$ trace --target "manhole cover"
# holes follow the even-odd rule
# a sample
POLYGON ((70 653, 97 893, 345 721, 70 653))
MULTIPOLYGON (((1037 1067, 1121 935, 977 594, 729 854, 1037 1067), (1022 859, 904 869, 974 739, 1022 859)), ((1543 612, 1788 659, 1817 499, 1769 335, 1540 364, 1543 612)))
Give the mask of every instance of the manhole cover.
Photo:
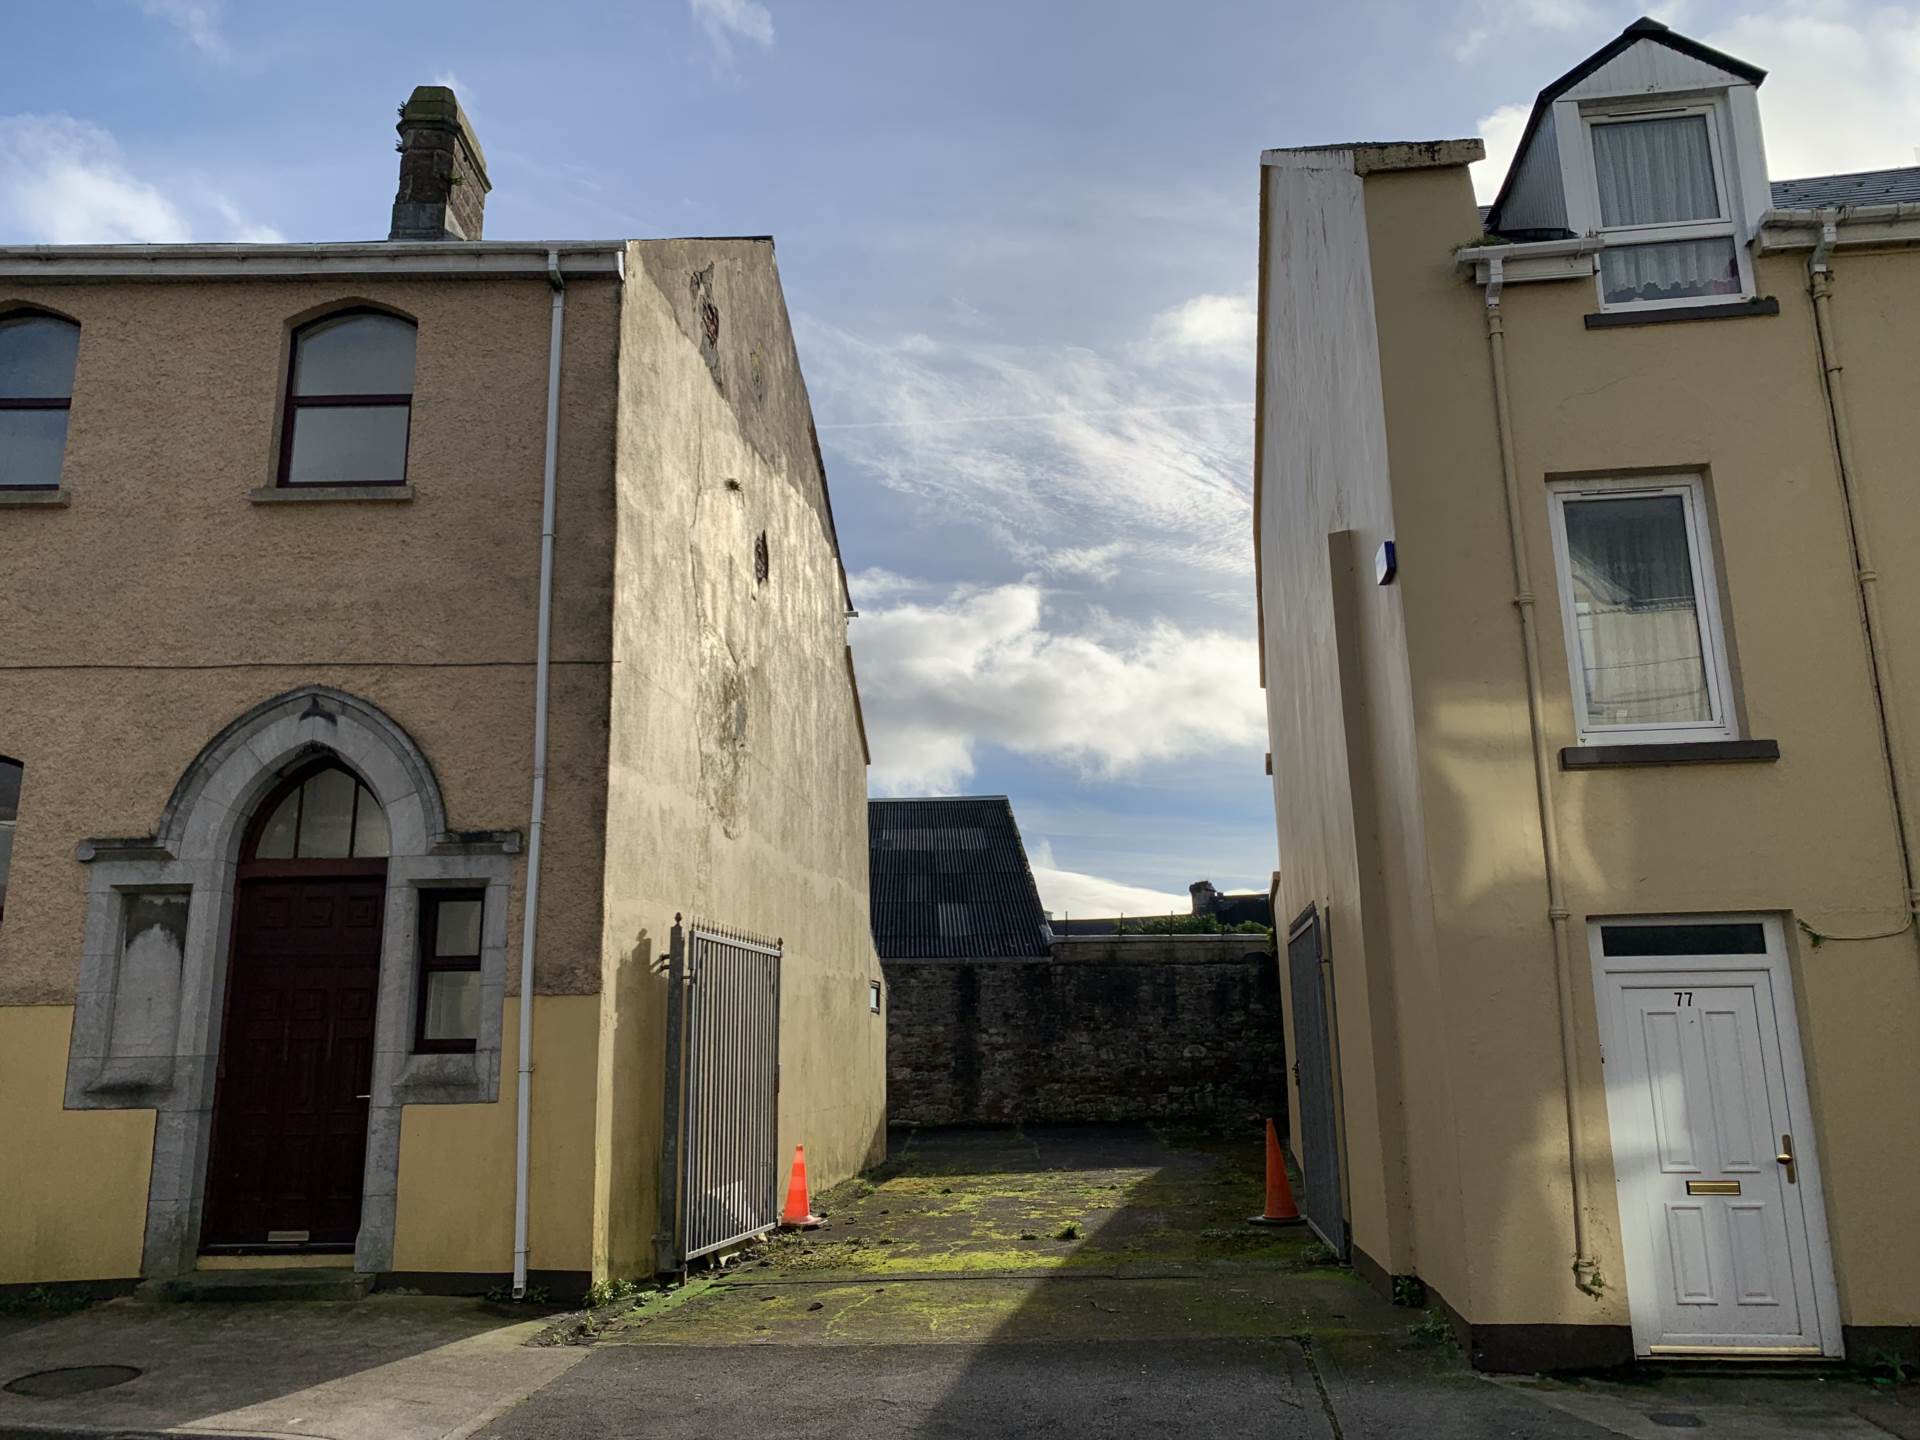
POLYGON ((133 1367, 121 1365, 93 1365, 53 1369, 27 1374, 6 1383, 3 1388, 8 1392, 38 1398, 59 1398, 90 1392, 123 1384, 139 1377, 143 1371, 133 1367))
POLYGON ((1704 1428, 1704 1422, 1699 1415, 1683 1412, 1653 1412, 1648 1415, 1649 1421, 1655 1425, 1672 1428, 1704 1428))

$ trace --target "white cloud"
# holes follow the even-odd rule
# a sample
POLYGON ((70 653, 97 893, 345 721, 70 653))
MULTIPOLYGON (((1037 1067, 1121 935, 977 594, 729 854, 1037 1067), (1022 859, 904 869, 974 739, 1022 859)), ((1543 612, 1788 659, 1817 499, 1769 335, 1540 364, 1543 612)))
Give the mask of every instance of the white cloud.
POLYGON ((1266 717, 1250 638, 1225 632, 1184 630, 1163 622, 1132 624, 1096 614, 1079 634, 1048 629, 1046 593, 1034 583, 1017 583, 981 590, 960 590, 935 603, 912 602, 867 612, 854 631, 865 712, 873 753, 872 783, 883 793, 954 792, 974 770, 976 744, 994 743, 1022 755, 1109 777, 1157 761, 1261 745, 1266 717))
POLYGON ((1514 156, 1531 107, 1527 104, 1508 104, 1478 119, 1477 128, 1486 148, 1486 158, 1470 167, 1477 200, 1482 204, 1491 203, 1503 182, 1514 156))
POLYGON ((150 17, 162 20, 176 28, 193 46, 211 58, 223 60, 229 57, 229 48, 218 27, 224 6, 217 0, 136 0, 139 9, 150 17))
POLYGON ((175 202, 154 186, 127 173, 111 134, 95 126, 58 114, 10 116, 0 120, 0 207, 11 226, 35 241, 58 244, 97 242, 181 242, 192 238, 189 223, 175 202))
POLYGON ((1101 877, 1040 864, 1037 859, 1032 868, 1043 906, 1054 918, 1183 915, 1191 912, 1191 897, 1115 882, 1101 877))
POLYGON ((692 14, 706 32, 709 40, 723 57, 732 55, 732 41, 737 38, 757 44, 764 48, 772 46, 774 38, 773 18, 767 7, 756 0, 689 0, 692 14))
POLYGON ((945 341, 919 333, 873 341, 802 315, 800 343, 825 445, 942 517, 977 525, 1022 566, 1097 578, 1113 576, 1124 544, 1128 574, 1139 579, 1143 566, 1178 575, 1186 587, 1226 575, 1251 598, 1250 502, 1252 453, 1251 348, 1243 371, 1160 358, 1151 342, 1119 347, 1118 356, 1072 346, 1027 346, 945 341))
POLYGON ((1152 320, 1147 354, 1160 359, 1199 358, 1236 364, 1250 372, 1255 358, 1256 313, 1253 296, 1246 294, 1201 294, 1161 312, 1152 320))
POLYGON ((222 193, 194 180, 164 187, 131 174, 112 135, 99 127, 63 114, 35 115, 0 116, 0 234, 36 243, 177 243, 197 238, 254 241, 282 239, 277 229, 248 220, 222 193))
POLYGON ((1560 32, 1576 32, 1593 28, 1598 18, 1593 0, 1494 0, 1478 0, 1468 10, 1471 19, 1452 49, 1455 59, 1464 62, 1475 58, 1489 39, 1501 29, 1516 26, 1560 32))
POLYGON ((1920 138, 1920 4, 1869 6, 1849 0, 1802 0, 1743 13, 1724 26, 1701 37, 1706 43, 1768 69, 1769 75, 1759 92, 1770 174, 1778 178, 1914 165, 1920 138))

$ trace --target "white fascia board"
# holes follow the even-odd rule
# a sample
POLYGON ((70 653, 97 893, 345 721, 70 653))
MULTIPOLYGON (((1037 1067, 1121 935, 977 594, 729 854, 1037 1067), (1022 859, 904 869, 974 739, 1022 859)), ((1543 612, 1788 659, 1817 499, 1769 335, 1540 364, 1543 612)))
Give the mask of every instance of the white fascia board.
POLYGON ((1738 190, 1743 232, 1749 235, 1757 234, 1770 203, 1770 189, 1764 144, 1764 133, 1758 108, 1756 87, 1748 84, 1730 86, 1727 92, 1727 110, 1730 118, 1732 154, 1729 167, 1738 190))
POLYGON ((1764 254, 1812 250, 1820 238, 1824 226, 1831 222, 1835 227, 1834 249, 1920 245, 1920 203, 1908 202, 1842 208, 1835 210, 1766 210, 1754 242, 1757 253, 1764 254))
POLYGON ((1595 265, 1594 256, 1600 247, 1598 240, 1592 237, 1463 247, 1455 252, 1455 264, 1473 271, 1475 283, 1485 285, 1491 278, 1491 262, 1496 259, 1502 261, 1503 280, 1507 283, 1585 278, 1593 276, 1595 265))
POLYGON ((20 246, 0 247, 0 278, 61 280, 262 279, 318 276, 492 278, 546 275, 550 255, 557 255, 562 276, 619 278, 624 274, 625 242, 374 242, 337 244, 20 246))

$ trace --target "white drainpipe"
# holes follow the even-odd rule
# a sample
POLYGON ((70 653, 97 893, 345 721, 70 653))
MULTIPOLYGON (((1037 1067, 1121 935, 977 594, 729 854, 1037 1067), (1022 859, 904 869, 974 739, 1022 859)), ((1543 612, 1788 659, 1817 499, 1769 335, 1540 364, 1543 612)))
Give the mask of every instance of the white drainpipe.
POLYGON ((531 808, 519 990, 513 1298, 518 1301, 526 1296, 529 1257, 530 1101, 533 1068, 534 963, 537 929, 545 802, 556 495, 558 404, 566 293, 557 251, 548 251, 547 275, 552 292, 544 459, 531 808))
POLYGON ((1597 1299, 1604 1285, 1589 1244, 1584 1116, 1580 1097, 1568 907, 1564 894, 1549 741, 1544 713, 1543 682, 1510 401, 1502 299, 1505 255, 1487 256, 1488 276, 1485 286, 1485 311, 1516 609, 1521 631, 1543 865, 1555 967, 1568 1146, 1571 1219, 1575 1254, 1571 1268, 1576 1287, 1597 1299))

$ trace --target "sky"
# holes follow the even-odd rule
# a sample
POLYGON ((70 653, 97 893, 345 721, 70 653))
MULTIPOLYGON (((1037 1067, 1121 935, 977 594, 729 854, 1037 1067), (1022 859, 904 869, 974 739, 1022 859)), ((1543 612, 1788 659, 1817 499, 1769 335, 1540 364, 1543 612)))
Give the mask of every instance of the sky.
POLYGON ((394 110, 417 83, 454 85, 488 155, 487 237, 534 239, 773 234, 821 439, 856 608, 852 631, 873 757, 873 794, 1009 794, 1049 909, 1077 915, 1185 911, 1190 881, 1264 891, 1276 862, 1263 695, 1258 686, 1250 522, 1257 163, 1263 147, 1484 135, 1490 152, 1474 183, 1490 199, 1535 92, 1644 12, 1772 72, 1759 93, 1773 178, 1915 163, 1920 138, 1920 5, 1839 0, 1358 0, 1312 7, 1267 0, 546 0, 541 4, 270 3, 266 0, 4 0, 11 56, 0 104, 0 243, 327 240, 384 237, 396 179, 394 110))

